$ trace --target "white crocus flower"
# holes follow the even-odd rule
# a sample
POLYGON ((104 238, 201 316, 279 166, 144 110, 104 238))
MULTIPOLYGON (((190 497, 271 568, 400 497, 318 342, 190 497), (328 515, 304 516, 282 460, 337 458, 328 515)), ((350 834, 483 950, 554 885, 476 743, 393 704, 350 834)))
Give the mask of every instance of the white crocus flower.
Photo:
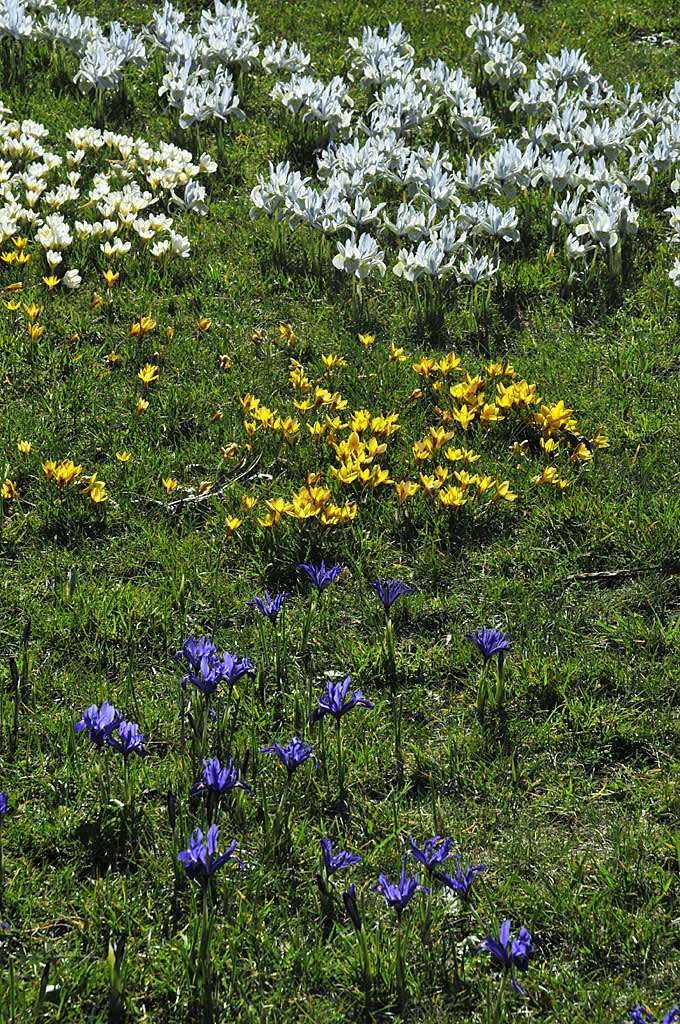
POLYGON ((65 288, 69 290, 74 290, 78 288, 82 282, 82 277, 77 269, 70 269, 63 275, 62 282, 65 288))
POLYGON ((672 268, 668 273, 669 278, 673 282, 674 286, 680 290, 680 258, 676 257, 672 268))

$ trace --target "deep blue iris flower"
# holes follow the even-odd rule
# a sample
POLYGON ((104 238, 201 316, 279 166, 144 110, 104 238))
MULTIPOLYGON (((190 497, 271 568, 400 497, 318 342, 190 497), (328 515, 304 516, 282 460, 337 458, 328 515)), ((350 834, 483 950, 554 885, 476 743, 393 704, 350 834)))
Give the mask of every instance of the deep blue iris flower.
POLYGON ((8 791, 4 791, 6 792, 0 794, 0 819, 4 816, 7 810, 8 802, 8 791))
POLYGON ((111 733, 107 738, 108 744, 115 750, 121 753, 126 760, 133 753, 138 754, 141 758, 147 756, 147 752, 143 745, 143 736, 140 731, 137 723, 122 720, 118 726, 118 738, 111 733))
POLYGON ((432 872, 435 868, 440 866, 451 854, 452 839, 448 837, 444 838, 439 836, 435 836, 426 841, 422 850, 417 847, 413 836, 409 837, 410 847, 409 854, 426 868, 427 872, 432 872))
POLYGON ((368 584, 376 593, 379 599, 382 603, 387 614, 393 603, 401 596, 415 592, 413 588, 406 586, 403 580, 397 580, 396 578, 391 581, 387 579, 378 579, 374 582, 368 584))
POLYGON ((419 882, 418 874, 414 878, 406 877, 404 864, 402 866, 400 880, 396 885, 389 882, 384 874, 380 874, 378 883, 370 888, 374 891, 381 891, 385 897, 388 905, 395 908, 400 915, 418 891, 429 893, 428 889, 419 882))
POLYGON ((96 704, 91 705, 83 714, 82 718, 74 727, 77 734, 87 728, 89 738, 99 750, 107 743, 109 737, 122 721, 122 715, 105 700, 99 709, 96 704))
POLYGON ((264 598, 257 596, 251 601, 247 602, 248 606, 257 610, 268 618, 274 624, 276 623, 282 604, 286 597, 290 596, 290 592, 279 591, 272 599, 266 590, 264 598))
MULTIPOLYGON (((633 1024, 656 1024, 656 1022, 644 1005, 639 1005, 630 1013, 630 1019, 633 1024)), ((676 1005, 664 1016, 661 1024, 675 1024, 675 1022, 680 1021, 680 1008, 676 1005)))
POLYGON ((302 763, 311 758, 316 767, 317 762, 312 753, 312 745, 306 743, 295 735, 292 740, 284 747, 280 746, 277 741, 267 747, 261 748, 261 752, 266 753, 274 753, 287 769, 290 776, 302 763))
POLYGON ((468 896, 475 877, 479 872, 485 869, 486 865, 480 864, 474 867, 468 863, 467 869, 463 872, 460 861, 461 859, 458 855, 454 855, 458 862, 457 870, 455 875, 443 872, 436 872, 436 878, 450 888, 465 900, 468 896))
POLYGON ((242 789, 247 792, 252 788, 239 779, 237 770, 234 766, 234 758, 230 759, 227 765, 222 766, 218 758, 203 759, 204 768, 201 780, 193 786, 191 792, 192 796, 204 791, 210 791, 217 796, 236 788, 242 789))
POLYGON ((196 656, 193 660, 189 658, 189 672, 182 681, 182 685, 185 690, 190 682, 207 697, 214 696, 221 684, 225 683, 231 690, 238 679, 245 675, 255 676, 255 670, 248 657, 240 658, 236 655, 225 651, 220 658, 214 645, 210 643, 199 657, 200 647, 196 647, 196 656))
POLYGON ((333 855, 331 841, 323 837, 321 840, 322 846, 323 856, 327 877, 337 871, 361 862, 362 858, 360 856, 351 854, 345 851, 333 855))
POLYGON ((176 662, 183 656, 191 667, 196 670, 203 657, 217 655, 217 649, 214 643, 209 637, 201 636, 198 642, 191 634, 184 643, 181 649, 176 652, 174 659, 176 662))
POLYGON ((347 676, 343 681, 334 684, 331 680, 327 680, 327 693, 319 695, 317 708, 312 712, 312 722, 317 722, 327 714, 332 715, 338 723, 341 717, 356 706, 373 709, 374 705, 362 695, 361 689, 356 692, 350 690, 351 677, 347 676))
POLYGON ((518 937, 510 940, 511 921, 507 918, 501 926, 498 939, 491 935, 490 928, 486 939, 481 944, 480 949, 486 950, 505 970, 510 972, 512 983, 516 990, 523 995, 523 991, 517 983, 514 973, 515 967, 523 972, 527 970, 530 956, 533 952, 533 948, 531 936, 527 929, 522 925, 518 937))
POLYGON ((474 633, 466 633, 465 637, 475 643, 482 655, 485 665, 494 654, 506 651, 511 654, 513 650, 507 637, 507 633, 503 633, 499 629, 493 628, 490 630, 484 625, 481 630, 476 629, 474 633))
POLYGON ((179 859, 184 865, 187 876, 192 879, 199 878, 206 879, 220 868, 223 864, 232 859, 245 870, 245 865, 233 854, 236 844, 236 840, 233 841, 225 852, 219 855, 217 854, 218 832, 217 824, 212 824, 209 829, 204 844, 203 839, 203 833, 200 828, 196 828, 189 842, 189 849, 179 853, 179 859))
POLYGON ((323 559, 319 568, 311 564, 302 564, 298 567, 305 571, 318 591, 320 593, 336 580, 345 568, 341 565, 336 565, 327 570, 323 559))

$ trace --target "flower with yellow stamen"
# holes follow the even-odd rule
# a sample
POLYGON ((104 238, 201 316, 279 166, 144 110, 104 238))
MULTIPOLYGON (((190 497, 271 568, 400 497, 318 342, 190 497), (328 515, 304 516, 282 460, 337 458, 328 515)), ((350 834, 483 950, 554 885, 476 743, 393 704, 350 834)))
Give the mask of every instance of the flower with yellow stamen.
POLYGON ((162 484, 166 491, 168 495, 172 493, 178 486, 178 482, 176 478, 168 477, 166 478, 162 478, 162 484))
POLYGON ((402 504, 413 496, 420 488, 420 484, 414 481, 408 480, 402 480, 394 484, 400 504, 402 504))
POLYGON ((15 239, 13 236, 12 241, 18 251, 21 252, 23 251, 28 242, 28 237, 17 236, 15 239))
POLYGON ((585 462, 593 460, 593 453, 584 442, 580 442, 574 449, 570 457, 570 464, 574 464, 577 462, 585 462))
POLYGON ((151 383, 157 381, 159 374, 159 368, 157 365, 146 363, 144 367, 140 369, 137 375, 145 388, 151 383))
POLYGON ((496 423, 506 418, 501 415, 497 406, 492 403, 485 403, 480 413, 480 423, 483 428, 488 428, 492 423, 496 423))
POLYGON ((16 262, 18 254, 16 251, 2 251, 0 254, 0 259, 7 264, 12 264, 10 263, 16 262))
POLYGON ((358 338, 359 342, 363 345, 366 350, 374 343, 376 338, 375 334, 368 333, 364 334, 359 333, 358 338))
POLYGON ((227 538, 231 537, 236 530, 241 526, 243 520, 235 516, 227 515, 225 519, 225 525, 227 532, 227 538))
POLYGON ((20 308, 21 304, 20 300, 11 299, 4 302, 5 307, 11 312, 15 312, 20 308))
POLYGON ((279 324, 279 328, 280 340, 289 347, 292 345, 295 339, 295 334, 290 324, 284 322, 279 324))
POLYGON ((439 501, 445 507, 460 507, 467 503, 469 496, 462 488, 453 485, 449 485, 448 487, 439 491, 439 501))
POLYGON ((0 498, 7 500, 18 500, 19 496, 18 492, 14 483, 11 479, 6 478, 3 483, 0 489, 0 498))
POLYGON ((438 369, 438 365, 437 361, 431 358, 423 358, 418 362, 411 364, 414 371, 420 375, 424 376, 426 380, 429 380, 430 373, 438 369))
POLYGON ((16 261, 19 266, 23 266, 29 262, 31 258, 31 254, 26 252, 21 251, 17 252, 16 261))
POLYGON ((45 326, 35 323, 31 323, 27 325, 27 329, 28 337, 33 341, 37 340, 45 331, 45 326))
POLYGON ((555 466, 546 466, 542 471, 542 473, 531 478, 531 481, 536 487, 544 484, 555 484, 557 481, 558 472, 555 466))
POLYGON ((455 409, 452 415, 454 420, 460 423, 464 431, 466 431, 468 427, 475 417, 475 410, 471 409, 464 405, 459 409, 455 409))
POLYGON ((510 502, 514 501, 518 495, 510 491, 510 484, 508 480, 506 480, 499 484, 496 480, 496 491, 491 500, 495 502, 502 500, 510 502))
POLYGON ((102 275, 106 283, 109 290, 112 289, 114 284, 119 280, 120 275, 119 271, 114 273, 109 267, 106 271, 102 271, 102 275))
POLYGON ((62 279, 55 276, 54 274, 49 276, 43 276, 42 279, 44 283, 47 287, 51 293, 61 281, 62 279))
POLYGON ((322 354, 321 358, 327 372, 329 372, 335 369, 339 369, 346 366, 347 364, 346 360, 342 357, 334 353, 329 353, 327 356, 322 354))

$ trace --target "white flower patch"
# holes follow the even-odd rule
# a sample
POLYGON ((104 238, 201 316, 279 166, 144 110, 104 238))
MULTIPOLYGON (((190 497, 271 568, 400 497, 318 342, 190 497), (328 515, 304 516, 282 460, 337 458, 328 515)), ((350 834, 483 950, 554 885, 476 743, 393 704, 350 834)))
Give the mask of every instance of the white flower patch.
POLYGON ((148 251, 166 263, 173 259, 187 259, 191 252, 189 239, 175 230, 173 218, 159 206, 176 204, 188 213, 206 214, 205 189, 197 180, 200 173, 214 173, 216 163, 204 153, 196 164, 189 152, 167 143, 154 150, 145 140, 93 128, 74 129, 66 133, 67 159, 47 147, 48 130, 35 122, 6 120, 0 115, 0 151, 5 158, 0 163, 2 182, 0 214, 0 234, 2 242, 25 230, 29 236, 28 252, 37 260, 43 260, 43 270, 52 275, 63 271, 61 282, 66 289, 79 288, 90 265, 94 263, 97 275, 111 261, 120 261, 131 253, 148 251), (78 268, 67 269, 73 245, 77 250, 78 268))

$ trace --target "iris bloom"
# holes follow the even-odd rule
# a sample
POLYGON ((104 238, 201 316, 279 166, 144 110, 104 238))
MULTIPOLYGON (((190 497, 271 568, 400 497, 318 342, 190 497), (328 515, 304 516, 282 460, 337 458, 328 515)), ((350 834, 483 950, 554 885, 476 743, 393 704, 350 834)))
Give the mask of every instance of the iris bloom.
POLYGON ((95 703, 84 712, 81 720, 75 724, 75 731, 79 733, 87 728, 90 739, 99 750, 108 742, 109 737, 122 721, 122 717, 115 707, 104 701, 99 709, 95 703))
POLYGON ((378 579, 369 585, 376 593, 382 603, 387 614, 393 603, 401 596, 415 592, 413 588, 406 586, 403 580, 397 580, 396 578, 391 581, 387 579, 378 579))
POLYGON ((321 838, 323 857, 327 877, 337 871, 361 862, 362 858, 360 856, 351 854, 345 851, 333 855, 331 841, 325 838, 321 838))
MULTIPOLYGON (((630 1013, 630 1019, 633 1024, 656 1024, 655 1020, 643 1005, 639 1005, 630 1013)), ((680 1008, 676 1005, 664 1016, 661 1024, 673 1024, 680 1020, 680 1008)))
POLYGON ((530 933, 523 925, 520 929, 519 936, 511 941, 510 936, 511 923, 510 919, 506 919, 501 926, 498 939, 492 936, 489 928, 487 938, 481 943, 480 950, 484 949, 510 973, 513 986, 520 994, 524 995, 515 978, 514 969, 517 968, 522 971, 527 971, 529 958, 533 951, 533 947, 530 933))
POLYGON ((207 790, 219 796, 238 787, 249 793, 252 788, 238 778, 238 772, 234 765, 234 758, 230 759, 227 765, 222 766, 218 758, 212 758, 208 760, 203 759, 204 769, 202 779, 192 787, 191 796, 207 790))
POLYGON ((311 564, 302 564, 298 567, 305 571, 318 591, 320 593, 336 580, 342 572, 344 567, 340 565, 333 566, 327 570, 323 559, 319 568, 311 564))
POLYGON ((410 845, 410 849, 407 854, 412 856, 420 863, 424 866, 429 873, 433 872, 435 868, 441 866, 444 861, 451 855, 451 849, 452 841, 450 837, 443 838, 439 836, 435 836, 426 841, 422 850, 416 846, 414 839, 411 835, 409 838, 410 845))
POLYGON ((132 753, 136 753, 141 757, 147 756, 147 752, 143 745, 143 736, 140 731, 137 723, 129 722, 122 720, 118 727, 118 739, 110 733, 107 737, 107 742, 112 748, 121 753, 126 760, 132 753))
POLYGON ((503 633, 494 627, 490 630, 484 625, 481 630, 477 629, 474 633, 466 633, 465 636, 476 644, 484 660, 485 665, 492 656, 497 653, 507 651, 512 654, 513 649, 510 645, 510 641, 507 638, 507 633, 503 633))
POLYGON ((379 882, 370 888, 374 891, 381 891, 385 897, 388 905, 395 908, 400 915, 413 897, 418 891, 429 892, 427 888, 419 883, 418 875, 412 878, 406 876, 405 868, 402 864, 400 880, 397 884, 391 884, 383 873, 379 875, 379 882))
POLYGON ((279 591, 273 599, 265 589, 265 594, 264 598, 257 596, 251 601, 247 602, 249 606, 257 610, 268 618, 274 624, 276 623, 282 604, 286 597, 291 595, 287 592, 279 591))
POLYGON ((4 817, 7 810, 8 800, 8 791, 3 792, 5 793, 0 793, 0 818, 4 817))
POLYGON ((290 776, 297 768, 307 760, 311 758, 316 767, 317 762, 312 753, 312 744, 307 744, 295 735, 292 740, 284 747, 280 746, 277 741, 267 747, 261 748, 261 753, 274 753, 287 769, 290 776))
POLYGON ((343 715, 357 706, 373 709, 374 705, 362 695, 361 689, 356 692, 350 691, 351 677, 347 676, 343 681, 334 684, 331 680, 327 680, 327 692, 319 696, 318 706, 312 713, 312 723, 320 720, 327 714, 332 715, 338 723, 343 715))
POLYGON ((203 841, 203 831, 197 827, 189 842, 189 849, 179 853, 179 859, 184 865, 187 876, 193 879, 199 878, 205 880, 231 858, 245 870, 245 865, 233 854, 236 844, 235 839, 224 853, 217 855, 218 830, 217 825, 213 823, 208 830, 205 845, 203 841))
POLYGON ((468 897, 472 884, 477 873, 485 869, 486 865, 480 864, 474 867, 468 864, 467 870, 463 872, 460 863, 460 856, 454 855, 458 862, 456 874, 452 875, 444 872, 436 872, 436 878, 450 888, 464 899, 468 897))

